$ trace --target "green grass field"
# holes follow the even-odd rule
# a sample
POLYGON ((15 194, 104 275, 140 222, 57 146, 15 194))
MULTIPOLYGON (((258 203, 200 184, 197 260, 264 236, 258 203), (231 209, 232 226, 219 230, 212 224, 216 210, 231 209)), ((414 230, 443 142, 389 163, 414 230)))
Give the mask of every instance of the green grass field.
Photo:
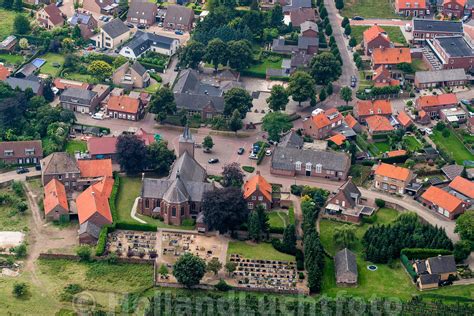
POLYGON ((403 139, 403 140, 407 147, 407 149, 413 152, 423 148, 421 143, 413 136, 405 136, 403 139))
POLYGON ((227 255, 234 254, 238 254, 246 258, 251 259, 273 260, 290 261, 294 261, 295 257, 276 251, 270 243, 264 243, 262 242, 257 244, 240 241, 235 242, 229 242, 228 246, 227 255))
POLYGON ((425 64, 424 60, 418 59, 413 58, 412 61, 412 66, 415 71, 425 71, 429 70, 429 66, 425 64))
POLYGON ((289 224, 289 220, 287 212, 283 211, 273 211, 268 213, 269 219, 269 223, 270 227, 277 228, 284 228, 289 224))
POLYGON ((358 186, 363 186, 363 185, 368 178, 370 174, 371 170, 371 166, 356 165, 352 165, 350 169, 350 174, 352 177, 353 182, 358 186))
MULTIPOLYGON (((403 45, 407 45, 407 43, 405 37, 404 37, 402 32, 398 26, 381 26, 387 33, 390 38, 394 43, 398 43, 403 45)), ((361 43, 363 39, 363 32, 369 28, 371 27, 369 26, 353 25, 355 26, 351 26, 352 31, 351 36, 355 38, 357 42, 357 43, 361 43)))
POLYGON ((431 138, 437 146, 441 148, 456 161, 456 163, 462 165, 464 160, 474 160, 474 155, 471 154, 464 146, 454 134, 451 130, 448 138, 443 137, 441 132, 435 129, 434 128, 431 138))
POLYGON ((64 79, 74 80, 78 81, 91 83, 93 81, 93 77, 92 76, 87 74, 71 73, 64 73, 62 77, 66 78, 64 79))
POLYGON ((395 12, 390 0, 345 0, 344 3, 344 7, 341 13, 344 16, 351 18, 355 16, 361 16, 365 18, 400 18, 400 16, 395 14, 395 12))
POLYGON ((382 153, 384 153, 391 150, 391 146, 386 142, 374 142, 374 146, 378 148, 378 150, 382 153))
POLYGON ((54 78, 58 76, 61 68, 64 63, 64 56, 59 54, 49 53, 46 54, 41 56, 38 58, 45 59, 46 63, 41 67, 40 72, 40 73, 49 75, 54 78), (60 65, 60 67, 54 67, 53 64, 56 63, 60 65))
POLYGON ((13 25, 14 19, 17 13, 18 12, 2 9, 0 9, 0 41, 1 41, 9 35, 13 34, 13 25))
POLYGON ((19 55, 11 54, 0 54, 0 61, 5 63, 7 64, 18 65, 22 63, 24 59, 23 56, 19 55))
POLYGON ((281 69, 282 61, 282 59, 279 59, 279 61, 273 62, 267 59, 264 59, 263 62, 255 65, 250 66, 247 70, 251 72, 253 72, 265 75, 267 69, 271 69, 272 68, 277 69, 281 69))
POLYGON ((71 140, 67 142, 66 147, 66 152, 67 152, 73 155, 77 151, 83 152, 87 151, 87 143, 84 141, 75 140, 71 140))

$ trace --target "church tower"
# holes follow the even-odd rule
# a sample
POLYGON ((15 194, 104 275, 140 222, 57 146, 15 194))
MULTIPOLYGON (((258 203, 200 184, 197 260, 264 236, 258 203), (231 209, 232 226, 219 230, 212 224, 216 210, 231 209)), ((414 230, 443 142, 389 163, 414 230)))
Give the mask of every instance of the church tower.
POLYGON ((188 126, 186 125, 182 135, 180 136, 179 140, 178 153, 178 157, 182 156, 183 155, 186 150, 190 156, 191 154, 191 157, 194 157, 194 146, 195 142, 193 136, 192 136, 188 126))

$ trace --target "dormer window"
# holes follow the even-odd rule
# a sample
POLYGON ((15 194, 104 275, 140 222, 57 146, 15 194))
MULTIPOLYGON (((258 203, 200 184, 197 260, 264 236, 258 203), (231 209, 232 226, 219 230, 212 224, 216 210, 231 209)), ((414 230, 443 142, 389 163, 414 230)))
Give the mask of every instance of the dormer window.
POLYGON ((14 151, 12 150, 4 150, 4 156, 6 157, 10 157, 14 155, 14 151))
POLYGON ((35 152, 34 148, 30 148, 32 149, 25 149, 25 155, 30 156, 34 155, 35 153, 35 152))

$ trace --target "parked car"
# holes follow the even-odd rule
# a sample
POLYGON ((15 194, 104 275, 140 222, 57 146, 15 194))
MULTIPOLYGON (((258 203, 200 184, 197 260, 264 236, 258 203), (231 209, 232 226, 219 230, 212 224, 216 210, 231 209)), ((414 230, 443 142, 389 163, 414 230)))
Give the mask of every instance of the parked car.
POLYGON ((16 171, 17 174, 22 174, 30 172, 28 171, 30 170, 24 167, 18 167, 16 171))
POLYGON ((63 5, 63 0, 57 0, 56 2, 56 6, 59 7, 63 5))
POLYGON ((272 152, 269 148, 267 151, 266 149, 265 155, 267 156, 271 156, 272 154, 272 152))
POLYGON ((40 165, 39 163, 35 165, 35 170, 40 171, 41 169, 41 163, 40 165))
POLYGON ((356 86, 356 81, 351 81, 351 88, 355 88, 356 86))
POLYGON ((244 148, 242 148, 242 147, 238 149, 237 153, 238 155, 242 155, 244 152, 245 151, 244 148))
POLYGON ((137 27, 139 29, 145 29, 146 27, 146 25, 142 24, 138 24, 137 27))
POLYGON ((252 152, 249 156, 249 159, 255 160, 259 159, 258 158, 257 154, 256 154, 252 152))
POLYGON ((183 35, 184 34, 183 31, 177 30, 175 32, 176 35, 183 35))
POLYGON ((431 129, 429 128, 425 128, 425 133, 428 135, 432 135, 433 133, 431 129))
POLYGON ((98 113, 93 114, 91 117, 94 119, 103 120, 105 118, 105 114, 103 113, 98 112, 98 113))
POLYGON ((354 20, 359 21, 360 20, 364 20, 364 18, 360 16, 355 16, 351 19, 354 20))
POLYGON ((128 22, 124 24, 128 25, 127 26, 127 27, 132 28, 134 28, 134 25, 132 23, 128 22))
POLYGON ((461 99, 460 102, 465 105, 469 105, 472 103, 468 100, 466 99, 461 99))
POLYGON ((210 164, 214 164, 219 162, 219 159, 217 158, 212 158, 208 160, 209 165, 210 164))

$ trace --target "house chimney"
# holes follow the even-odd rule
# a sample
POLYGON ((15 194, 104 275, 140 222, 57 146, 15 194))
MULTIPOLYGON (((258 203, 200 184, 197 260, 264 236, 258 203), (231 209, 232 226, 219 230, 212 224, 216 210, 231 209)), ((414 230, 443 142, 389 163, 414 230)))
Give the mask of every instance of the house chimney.
POLYGON ((141 179, 143 183, 144 179, 144 172, 142 172, 142 179, 141 179))
POLYGON ((256 175, 260 175, 260 171, 258 169, 256 172, 256 175))

